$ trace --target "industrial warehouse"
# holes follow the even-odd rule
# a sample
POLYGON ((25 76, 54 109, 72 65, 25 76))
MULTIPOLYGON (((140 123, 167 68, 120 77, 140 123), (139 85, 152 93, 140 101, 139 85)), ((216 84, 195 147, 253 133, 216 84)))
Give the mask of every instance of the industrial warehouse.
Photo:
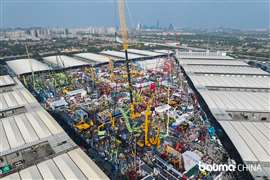
MULTIPOLYGON (((151 178, 172 179, 200 177, 218 177, 223 172, 200 172, 197 165, 201 160, 210 163, 231 163, 229 156, 217 136, 214 128, 207 119, 207 115, 200 107, 195 95, 189 87, 182 73, 177 60, 173 57, 171 52, 165 53, 158 53, 134 49, 132 52, 146 55, 133 57, 140 57, 144 59, 136 59, 131 62, 131 71, 132 87, 131 91, 132 101, 130 99, 126 69, 122 60, 121 52, 104 55, 90 53, 76 54, 72 57, 66 56, 56 56, 44 57, 42 62, 32 59, 27 59, 8 61, 8 66, 21 81, 37 99, 41 104, 56 120, 55 122, 49 114, 44 115, 45 111, 38 112, 32 104, 28 112, 18 111, 16 117, 9 117, 9 121, 18 127, 27 127, 32 123, 46 123, 52 130, 48 130, 41 125, 40 131, 44 134, 54 131, 57 133, 64 128, 68 135, 88 154, 89 162, 94 161, 106 175, 99 175, 113 179, 124 178, 151 178), (20 65, 23 61, 30 66, 24 69, 20 65), (43 63, 40 69, 32 64, 43 63), (56 121, 63 127, 58 128, 56 121), (28 125, 21 126, 20 122, 28 125)), ((15 142, 8 142, 15 145, 24 145, 25 141, 37 141, 43 138, 36 135, 34 130, 27 132, 15 129, 15 133, 22 132, 15 142)), ((18 173, 11 176, 23 176, 25 171, 35 171, 35 177, 45 177, 36 170, 40 165, 32 166, 27 163, 20 164, 18 170, 10 163, 10 169, 18 173)), ((70 142, 75 148, 76 146, 70 138, 60 136, 58 141, 70 142)), ((71 152, 59 155, 64 158, 68 156, 76 163, 70 156, 71 152)), ((18 94, 13 100, 20 97, 25 99, 29 96, 18 94)), ((53 157, 50 164, 54 161, 56 167, 58 156, 53 157)), ((92 170, 99 174, 100 169, 90 166, 92 170)), ((87 177, 86 171, 76 174, 78 178, 82 174, 87 177)), ((23 100, 11 106, 24 105, 23 100)), ((46 146, 49 148, 58 142, 51 142, 46 146)), ((5 117, 2 121, 5 128, 7 128, 5 117)), ((56 149, 52 148, 51 152, 56 154, 56 149)), ((223 176, 234 176, 229 173, 223 176)), ((75 152, 82 152, 80 149, 75 152)), ((66 144, 62 145, 67 148, 66 144)), ((36 106, 40 106, 37 102, 36 106)))
POLYGON ((263 145, 270 143, 268 138, 270 113, 268 105, 269 101, 270 81, 268 74, 259 69, 251 67, 243 61, 233 59, 223 53, 184 52, 185 58, 180 57, 181 52, 176 51, 176 56, 171 52, 165 50, 161 52, 138 50, 134 49, 127 54, 134 58, 130 63, 131 88, 129 88, 128 75, 121 51, 108 51, 104 56, 104 51, 99 54, 91 53, 81 53, 70 56, 59 55, 44 57, 42 61, 33 59, 24 59, 7 61, 7 65, 16 77, 1 76, 1 132, 13 132, 0 135, 4 138, 1 144, 2 171, 5 178, 38 178, 61 177, 67 179, 73 178, 82 179, 120 179, 124 178, 133 179, 186 179, 218 177, 230 178, 234 177, 243 178, 262 178, 269 177, 269 149, 263 145), (263 170, 255 172, 226 172, 222 171, 210 172, 200 170, 198 165, 202 162, 206 164, 260 164, 263 170), (29 154, 35 152, 35 162, 29 154), (69 172, 65 172, 67 168, 71 168, 69 172), (30 66, 20 66, 24 63, 30 66), (18 153, 14 158, 13 153, 18 153))
MULTIPOLYGON (((5 177, 1 179, 109 179, 99 168, 70 138, 52 117, 51 115, 44 110, 37 101, 16 77, 13 78, 8 75, 4 76, 0 76, 0 91, 1 107, 0 132, 1 136, 0 147, 0 152, 1 172, 0 177, 5 177)), ((11 63, 11 67, 17 70, 17 73, 25 72, 28 69, 21 68, 11 63)), ((20 64, 22 62, 14 60, 20 64)))
POLYGON ((181 64, 183 64, 182 68, 187 78, 190 85, 197 95, 201 105, 204 106, 205 111, 208 112, 209 116, 216 128, 221 128, 225 133, 222 138, 230 140, 223 143, 228 152, 231 152, 230 156, 236 160, 239 164, 243 163, 247 165, 260 165, 260 170, 250 172, 254 179, 269 179, 270 175, 270 156, 269 147, 270 141, 269 137, 270 125, 270 110, 269 106, 270 98, 269 94, 270 90, 270 79, 269 74, 260 69, 248 66, 242 61, 232 61, 225 57, 221 56, 217 57, 214 53, 212 59, 210 55, 193 52, 189 54, 185 53, 181 56, 181 52, 177 52, 177 56, 181 64), (205 68, 201 68, 203 63, 205 68), (220 67, 227 67, 221 69, 220 67))
POLYGON ((1 107, 0 128, 1 132, 0 151, 0 178, 7 179, 126 179, 132 180, 159 179, 165 180, 210 179, 270 179, 269 130, 270 111, 269 107, 270 79, 269 73, 248 64, 248 61, 235 59, 220 51, 213 52, 196 48, 180 48, 177 43, 166 43, 164 47, 176 49, 160 49, 165 44, 142 42, 151 50, 137 49, 133 39, 129 42, 125 16, 125 0, 118 0, 121 39, 116 33, 112 45, 108 49, 103 45, 93 53, 89 48, 81 49, 64 49, 41 54, 29 54, 27 43, 25 45, 26 55, 24 59, 6 59, 4 67, 6 74, 0 77, 1 91, 0 90, 1 107), (119 42, 123 47, 116 47, 119 42), (239 170, 239 165, 246 168, 239 170), (129 49, 130 42, 134 42, 129 49), (227 167, 238 167, 232 169, 227 167))

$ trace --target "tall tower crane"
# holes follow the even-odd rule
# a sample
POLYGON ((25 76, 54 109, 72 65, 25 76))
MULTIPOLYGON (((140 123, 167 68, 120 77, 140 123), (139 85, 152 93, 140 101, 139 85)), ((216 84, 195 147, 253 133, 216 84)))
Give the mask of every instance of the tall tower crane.
POLYGON ((125 52, 126 66, 128 77, 129 93, 130 95, 131 109, 134 109, 133 99, 132 90, 131 78, 130 71, 130 60, 128 58, 128 34, 126 25, 125 10, 125 0, 118 0, 119 17, 120 21, 120 32, 122 39, 123 48, 125 52))

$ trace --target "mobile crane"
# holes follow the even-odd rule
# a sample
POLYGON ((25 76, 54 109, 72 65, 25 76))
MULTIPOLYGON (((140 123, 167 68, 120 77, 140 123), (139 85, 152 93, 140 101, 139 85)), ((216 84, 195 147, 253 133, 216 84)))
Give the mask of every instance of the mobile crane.
POLYGON ((119 15, 120 21, 120 32, 122 37, 123 47, 125 54, 127 75, 128 77, 128 86, 130 98, 130 118, 136 118, 135 111, 135 106, 133 101, 132 86, 131 80, 130 65, 130 61, 128 58, 128 34, 126 26, 125 9, 125 0, 118 0, 119 15))

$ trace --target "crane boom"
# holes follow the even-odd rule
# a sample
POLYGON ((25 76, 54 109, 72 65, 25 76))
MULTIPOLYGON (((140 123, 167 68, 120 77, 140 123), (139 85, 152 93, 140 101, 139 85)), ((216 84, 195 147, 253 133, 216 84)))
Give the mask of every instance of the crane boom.
POLYGON ((126 24, 125 11, 125 0, 118 0, 119 15, 120 23, 120 31, 123 43, 123 49, 126 50, 128 49, 128 36, 126 24))
POLYGON ((125 52, 126 66, 128 78, 129 91, 130 97, 131 107, 133 104, 132 87, 131 80, 130 69, 129 64, 130 62, 128 58, 128 51, 127 53, 128 47, 128 36, 126 24, 125 11, 125 0, 118 0, 119 15, 120 23, 120 31, 122 38, 123 44, 123 48, 125 52))

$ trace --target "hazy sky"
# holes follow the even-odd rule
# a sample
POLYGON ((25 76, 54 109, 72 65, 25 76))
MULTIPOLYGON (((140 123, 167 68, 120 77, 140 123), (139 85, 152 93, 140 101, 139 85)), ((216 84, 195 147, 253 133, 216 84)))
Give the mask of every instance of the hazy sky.
MULTIPOLYGON (((269 27, 269 21, 270 11, 269 13, 270 0, 127 0, 127 20, 130 26, 136 26, 139 22, 147 25, 156 24, 158 19, 161 25, 166 27, 171 23, 178 27, 211 28, 223 26, 226 27, 248 29, 261 28, 265 28, 269 27)), ((33 26, 54 27, 76 27, 99 26, 118 26, 118 16, 116 0, 1 0, 0 14, 2 27, 29 27, 33 26)))

